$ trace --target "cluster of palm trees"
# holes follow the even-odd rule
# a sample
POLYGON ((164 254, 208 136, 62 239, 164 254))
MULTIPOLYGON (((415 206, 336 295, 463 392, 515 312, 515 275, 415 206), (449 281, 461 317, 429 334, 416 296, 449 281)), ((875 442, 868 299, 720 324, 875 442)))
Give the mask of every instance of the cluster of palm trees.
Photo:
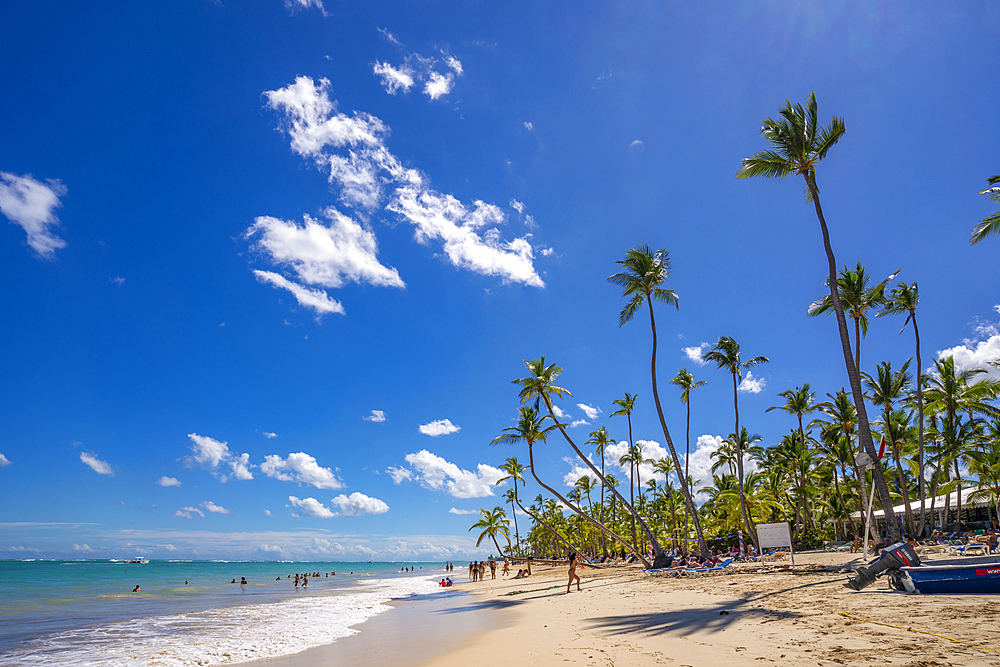
MULTIPOLYGON (((625 550, 649 566, 664 558, 664 545, 696 548, 706 557, 709 539, 742 530, 755 542, 758 522, 789 521, 797 538, 806 543, 859 534, 858 511, 867 510, 867 491, 873 487, 885 516, 886 538, 899 539, 902 530, 892 508, 900 500, 908 506, 903 520, 908 531, 924 532, 929 485, 932 512, 937 495, 973 485, 1000 510, 1000 410, 994 404, 1000 394, 1000 382, 984 378, 985 369, 957 370, 953 358, 936 359, 934 371, 923 375, 916 312, 920 300, 917 283, 890 285, 899 271, 874 285, 862 264, 838 272, 816 180, 816 166, 845 133, 844 119, 836 118, 821 128, 814 94, 805 105, 786 103, 778 120, 764 119, 762 133, 772 147, 744 160, 737 178, 802 176, 820 225, 828 266, 828 293, 810 305, 808 315, 835 314, 849 385, 819 402, 809 383, 778 393, 785 403, 770 407, 796 417, 795 426, 778 442, 767 446, 740 422, 739 391, 745 373, 769 360, 761 355, 744 360, 739 342, 725 335, 703 357, 732 376, 734 430, 713 455, 712 480, 693 480, 690 475, 690 427, 691 391, 707 384, 682 367, 672 380, 688 413, 683 467, 664 416, 657 383, 657 337, 653 302, 680 307, 676 292, 663 287, 671 267, 669 252, 641 245, 628 251, 609 281, 620 287, 627 302, 618 317, 622 327, 646 306, 652 335, 650 370, 653 402, 669 456, 657 460, 645 459, 642 446, 632 436, 632 418, 638 395, 625 393, 611 417, 626 416, 628 431, 627 449, 616 463, 628 470, 629 498, 619 491, 620 481, 606 471, 605 454, 614 443, 604 425, 592 432, 583 447, 594 446, 593 455, 585 453, 558 419, 554 400, 573 395, 556 383, 563 369, 541 358, 526 361, 527 376, 516 379, 521 403, 517 424, 505 429, 491 444, 526 444, 528 465, 511 456, 499 468, 506 474, 497 484, 513 483, 504 496, 514 520, 514 540, 511 544, 506 509, 481 510, 480 543, 489 535, 500 553, 499 535, 507 539, 507 552, 533 555, 573 550, 594 553, 625 550), (909 360, 894 370, 890 361, 879 362, 873 375, 861 372, 861 346, 872 316, 906 315, 901 333, 912 321, 915 338, 916 381, 909 360), (539 477, 533 447, 544 442, 557 431, 588 470, 565 495, 539 477), (526 471, 550 497, 539 494, 527 507, 517 488, 526 486, 526 471), (532 520, 523 537, 517 523, 518 510, 532 520), (874 445, 873 427, 889 453, 883 460, 874 445), (915 518, 908 503, 919 497, 921 510, 915 518), (862 466, 857 456, 862 450, 875 465, 862 466), (867 403, 877 410, 878 420, 869 422, 867 403), (706 501, 696 505, 694 489, 699 486, 706 501), (853 320, 853 349, 847 319, 853 320), (646 464, 648 477, 643 485, 641 470, 646 464)), ((999 213, 981 222, 973 236, 973 243, 1000 231, 999 213)), ((1000 202, 1000 187, 983 191, 1000 202)))

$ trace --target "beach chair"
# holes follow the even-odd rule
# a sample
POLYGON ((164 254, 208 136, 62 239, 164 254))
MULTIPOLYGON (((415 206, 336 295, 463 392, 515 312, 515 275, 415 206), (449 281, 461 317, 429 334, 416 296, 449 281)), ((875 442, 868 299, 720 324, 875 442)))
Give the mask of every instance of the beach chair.
POLYGON ((825 543, 824 550, 830 552, 838 552, 844 550, 850 546, 850 542, 835 541, 825 543))

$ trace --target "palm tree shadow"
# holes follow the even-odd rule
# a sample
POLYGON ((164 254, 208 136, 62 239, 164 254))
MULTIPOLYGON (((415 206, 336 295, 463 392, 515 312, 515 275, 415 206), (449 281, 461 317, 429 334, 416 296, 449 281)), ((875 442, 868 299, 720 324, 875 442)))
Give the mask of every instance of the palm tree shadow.
POLYGON ((708 605, 687 607, 686 609, 648 614, 635 614, 589 618, 584 623, 588 629, 607 635, 633 633, 649 635, 670 634, 686 636, 698 631, 715 633, 727 629, 740 618, 745 619, 750 616, 763 622, 767 617, 787 619, 802 617, 798 612, 780 612, 750 607, 747 601, 735 600, 708 605))

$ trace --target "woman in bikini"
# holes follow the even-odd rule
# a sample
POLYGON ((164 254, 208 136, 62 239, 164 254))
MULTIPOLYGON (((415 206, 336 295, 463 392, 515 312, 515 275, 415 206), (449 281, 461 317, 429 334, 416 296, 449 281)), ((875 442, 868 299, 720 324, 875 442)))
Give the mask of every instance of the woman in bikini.
POLYGON ((580 578, 576 573, 576 568, 577 564, 576 559, 576 553, 572 552, 569 556, 569 573, 568 571, 569 579, 567 585, 567 593, 569 593, 574 579, 576 580, 577 590, 581 592, 580 583, 580 578))

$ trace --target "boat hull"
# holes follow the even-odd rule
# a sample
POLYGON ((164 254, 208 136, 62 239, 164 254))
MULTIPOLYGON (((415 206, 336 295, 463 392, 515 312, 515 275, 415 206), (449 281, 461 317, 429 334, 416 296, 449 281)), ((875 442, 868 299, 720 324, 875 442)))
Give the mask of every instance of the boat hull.
POLYGON ((935 561, 926 561, 919 566, 900 568, 916 591, 925 594, 1000 594, 1000 559, 996 556, 953 559, 935 561))

